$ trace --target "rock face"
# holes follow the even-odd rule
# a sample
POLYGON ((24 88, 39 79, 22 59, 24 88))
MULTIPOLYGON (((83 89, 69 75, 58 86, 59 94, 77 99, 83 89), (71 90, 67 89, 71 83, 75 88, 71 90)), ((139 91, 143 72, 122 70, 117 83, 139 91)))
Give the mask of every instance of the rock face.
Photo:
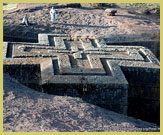
POLYGON ((160 8, 153 8, 149 9, 144 9, 142 12, 147 15, 151 15, 149 14, 153 13, 157 15, 160 15, 160 8))
POLYGON ((122 115, 116 113, 108 110, 106 110, 91 104, 85 102, 79 98, 64 96, 50 95, 43 93, 38 92, 24 86, 13 79, 11 79, 8 75, 4 74, 4 101, 3 108, 4 106, 3 115, 4 121, 3 125, 4 129, 4 132, 64 132, 107 132, 139 132, 143 131, 148 132, 154 131, 155 132, 159 132, 159 127, 153 124, 122 115))
POLYGON ((106 15, 111 16, 115 16, 115 15, 117 12, 117 10, 111 9, 106 9, 105 12, 106 15))
POLYGON ((39 43, 34 44, 30 43, 4 43, 4 71, 8 73, 13 77, 18 79, 22 83, 31 87, 36 87, 48 93, 63 96, 65 95, 75 97, 79 97, 88 103, 92 103, 119 113, 127 115, 127 113, 132 116, 151 121, 159 124, 160 87, 159 88, 160 80, 160 66, 159 62, 149 49, 139 46, 107 46, 104 40, 94 37, 90 38, 86 37, 72 37, 69 35, 43 34, 39 34, 39 43))

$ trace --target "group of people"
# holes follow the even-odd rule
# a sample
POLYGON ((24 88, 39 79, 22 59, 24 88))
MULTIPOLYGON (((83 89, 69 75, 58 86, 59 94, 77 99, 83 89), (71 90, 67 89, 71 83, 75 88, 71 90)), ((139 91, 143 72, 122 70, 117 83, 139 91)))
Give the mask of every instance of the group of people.
MULTIPOLYGON (((50 13, 51 21, 52 23, 56 23, 56 12, 54 8, 52 7, 49 13, 50 13)), ((22 25, 23 24, 27 26, 29 26, 30 25, 27 15, 25 15, 22 21, 22 25)))

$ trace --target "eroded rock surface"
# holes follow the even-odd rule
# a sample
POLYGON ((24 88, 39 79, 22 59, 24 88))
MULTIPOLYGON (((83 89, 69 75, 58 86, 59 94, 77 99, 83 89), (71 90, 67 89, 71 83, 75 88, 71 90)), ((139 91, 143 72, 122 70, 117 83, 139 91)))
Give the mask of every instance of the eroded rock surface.
POLYGON ((42 90, 50 94, 65 96, 64 95, 75 97, 79 97, 88 102, 108 109, 119 113, 129 115, 159 124, 160 118, 159 110, 160 98, 160 63, 150 50, 141 46, 115 46, 107 45, 105 40, 94 37, 73 37, 69 35, 61 34, 39 34, 38 43, 4 42, 4 72, 8 73, 25 85, 34 88, 39 87, 36 89, 42 90))
POLYGON ((43 93, 38 92, 24 86, 13 79, 12 79, 6 74, 4 74, 4 115, 3 113, 4 121, 3 125, 4 127, 4 132, 40 132, 44 131, 49 132, 47 131, 58 132, 75 132, 79 131, 98 132, 109 132, 130 131, 134 132, 135 131, 139 132, 144 131, 159 131, 159 127, 153 124, 122 115, 101 108, 83 101, 79 98, 71 97, 50 95, 43 93))

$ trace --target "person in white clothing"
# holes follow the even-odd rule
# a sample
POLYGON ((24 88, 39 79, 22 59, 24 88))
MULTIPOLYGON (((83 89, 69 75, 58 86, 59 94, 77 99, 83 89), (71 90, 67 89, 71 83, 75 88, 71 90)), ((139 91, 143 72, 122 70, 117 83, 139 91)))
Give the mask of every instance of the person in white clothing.
POLYGON ((54 23, 56 23, 56 12, 54 8, 52 7, 50 11, 51 21, 54 23))
POLYGON ((24 17, 22 21, 22 24, 28 26, 29 26, 30 22, 29 24, 29 19, 28 21, 27 15, 24 15, 24 17))

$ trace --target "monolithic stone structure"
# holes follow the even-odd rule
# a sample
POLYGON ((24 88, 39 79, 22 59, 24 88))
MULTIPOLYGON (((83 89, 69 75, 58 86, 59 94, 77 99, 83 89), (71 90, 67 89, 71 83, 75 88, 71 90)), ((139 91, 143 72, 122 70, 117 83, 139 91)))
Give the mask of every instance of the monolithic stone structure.
POLYGON ((160 81, 160 67, 159 62, 149 49, 138 46, 116 46, 106 45, 103 39, 80 37, 76 37, 74 38, 68 35, 40 34, 38 37, 39 43, 34 44, 30 43, 14 43, 4 42, 4 71, 9 73, 12 76, 16 78, 22 83, 31 87, 36 87, 52 94, 74 96, 78 96, 89 102, 109 109, 120 113, 127 114, 137 117, 136 114, 139 114, 139 118, 144 115, 148 116, 145 120, 147 120, 151 117, 155 117, 158 121, 159 117, 159 99, 160 89, 159 85, 160 81), (142 102, 138 104, 137 100, 142 102), (136 109, 136 111, 132 109, 136 109))

